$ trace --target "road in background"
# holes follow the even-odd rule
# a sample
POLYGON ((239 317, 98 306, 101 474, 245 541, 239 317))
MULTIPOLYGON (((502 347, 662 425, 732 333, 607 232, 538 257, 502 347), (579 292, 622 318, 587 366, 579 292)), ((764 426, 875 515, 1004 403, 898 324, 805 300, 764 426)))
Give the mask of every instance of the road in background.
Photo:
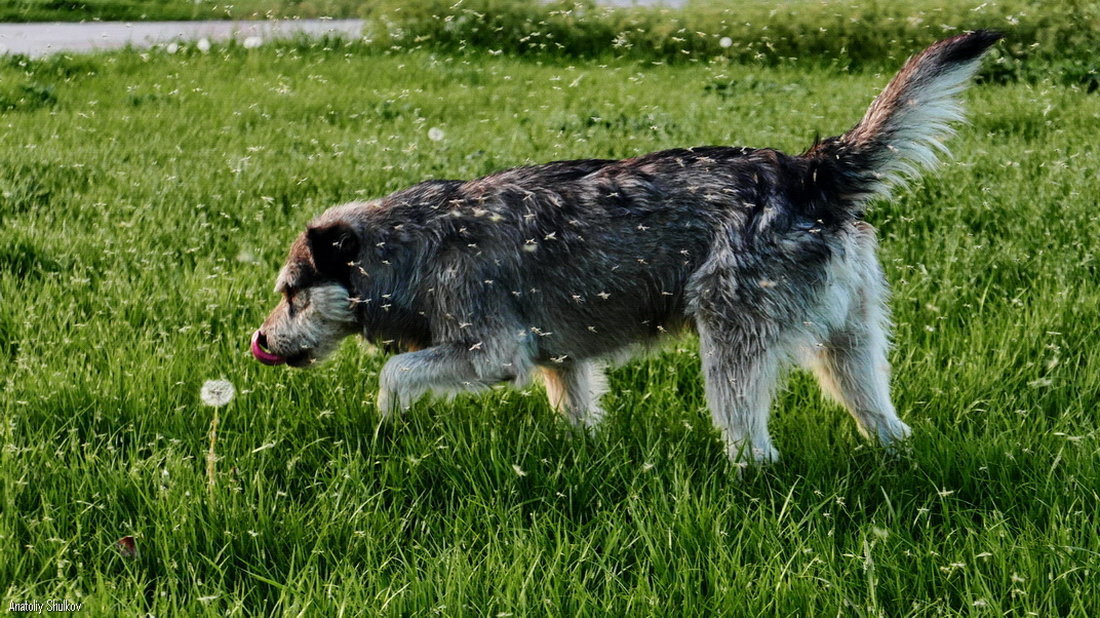
POLYGON ((364 21, 358 19, 336 20, 317 19, 311 20, 133 22, 32 23, 0 24, 0 53, 21 54, 37 57, 63 51, 88 52, 116 49, 129 45, 145 47, 177 41, 195 41, 206 39, 211 42, 223 41, 233 38, 243 42, 249 39, 256 41, 291 37, 297 34, 316 36, 336 34, 346 37, 359 37, 363 31, 364 21))

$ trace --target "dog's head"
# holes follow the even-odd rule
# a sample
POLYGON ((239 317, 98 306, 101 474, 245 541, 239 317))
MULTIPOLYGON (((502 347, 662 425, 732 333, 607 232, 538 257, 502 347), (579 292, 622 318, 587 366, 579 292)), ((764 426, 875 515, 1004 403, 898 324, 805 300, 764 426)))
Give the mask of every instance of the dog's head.
POLYGON ((326 220, 322 218, 312 224, 293 243, 286 263, 278 275, 275 291, 283 297, 252 338, 251 349, 256 359, 268 365, 287 364, 294 367, 305 367, 322 360, 334 350, 342 339, 358 330, 355 303, 351 289, 352 269, 356 267, 360 245, 356 232, 348 222, 341 220, 326 220))

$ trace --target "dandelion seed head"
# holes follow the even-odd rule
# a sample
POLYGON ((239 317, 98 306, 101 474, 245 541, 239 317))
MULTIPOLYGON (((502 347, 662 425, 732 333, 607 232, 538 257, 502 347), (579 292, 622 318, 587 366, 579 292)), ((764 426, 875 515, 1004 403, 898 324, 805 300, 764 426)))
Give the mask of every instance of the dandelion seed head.
POLYGON ((245 38, 243 42, 243 47, 246 49, 254 49, 260 47, 263 43, 262 37, 253 35, 245 38))
POLYGON ((200 52, 205 53, 209 52, 211 48, 211 42, 206 38, 201 38, 196 42, 196 47, 200 52))
POLYGON ((228 380, 220 379, 215 380, 209 380, 204 383, 200 390, 200 398, 204 404, 213 407, 219 407, 227 405, 235 395, 235 388, 228 380))
POLYGON ((731 38, 727 36, 728 37, 722 37, 719 41, 720 47, 725 48, 729 48, 732 46, 733 42, 731 38))
POLYGON ((166 45, 165 50, 168 54, 176 54, 179 50, 179 46, 176 42, 172 42, 166 45))
POLYGON ((258 264, 260 263, 257 257, 251 250, 247 249, 241 249, 237 255, 236 260, 241 263, 252 264, 258 264))
POLYGON ((443 140, 446 136, 444 131, 438 127, 431 127, 428 131, 428 136, 430 140, 438 142, 443 140))

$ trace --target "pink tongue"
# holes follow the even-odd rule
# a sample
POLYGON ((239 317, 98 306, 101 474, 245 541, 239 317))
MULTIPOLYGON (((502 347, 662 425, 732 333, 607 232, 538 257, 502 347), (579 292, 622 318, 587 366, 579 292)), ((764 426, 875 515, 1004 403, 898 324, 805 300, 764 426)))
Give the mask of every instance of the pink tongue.
POLYGON ((263 364, 270 365, 278 365, 286 362, 285 358, 267 351, 259 344, 260 332, 258 329, 253 335, 251 341, 251 351, 254 357, 263 364))

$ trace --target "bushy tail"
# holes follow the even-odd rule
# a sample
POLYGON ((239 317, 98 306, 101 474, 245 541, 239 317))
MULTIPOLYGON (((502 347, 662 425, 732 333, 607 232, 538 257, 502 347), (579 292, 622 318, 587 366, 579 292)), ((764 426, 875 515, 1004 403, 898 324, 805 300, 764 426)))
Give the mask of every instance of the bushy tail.
POLYGON ((964 120, 960 95, 978 68, 982 55, 1003 35, 992 31, 979 30, 939 41, 910 59, 874 101, 860 122, 845 134, 824 140, 814 145, 803 155, 818 160, 835 195, 846 209, 859 210, 864 202, 875 196, 888 196, 892 188, 918 176, 920 168, 933 166, 941 152, 948 152, 942 141, 953 133, 952 123, 964 120))

